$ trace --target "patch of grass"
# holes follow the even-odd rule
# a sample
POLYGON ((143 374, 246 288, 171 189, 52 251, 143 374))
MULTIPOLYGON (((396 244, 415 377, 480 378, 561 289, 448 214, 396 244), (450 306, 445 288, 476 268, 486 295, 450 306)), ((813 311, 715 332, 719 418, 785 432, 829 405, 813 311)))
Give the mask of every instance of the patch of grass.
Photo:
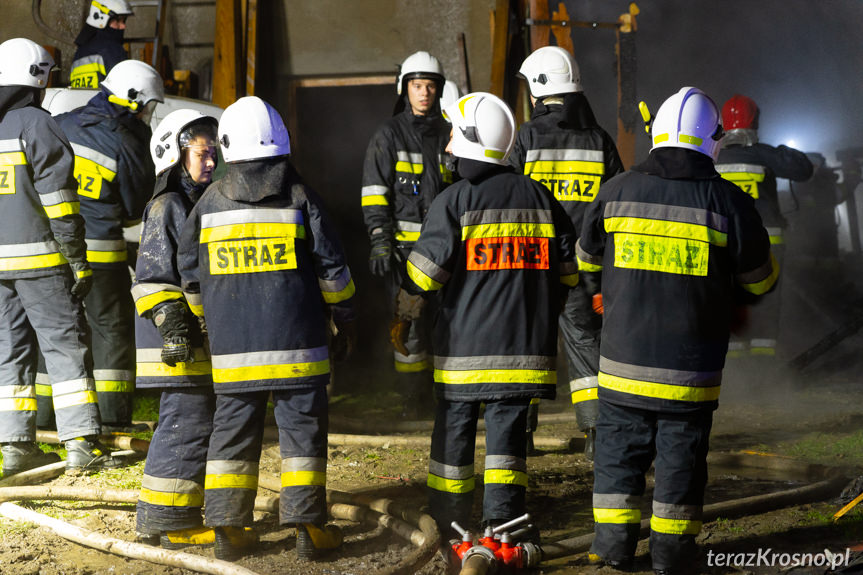
POLYGON ((846 460, 850 463, 863 461, 863 430, 859 430, 849 434, 817 433, 810 434, 795 442, 781 446, 781 451, 791 456, 806 460, 835 464, 839 460, 846 460))
POLYGON ((376 461, 381 459, 381 455, 377 453, 373 452, 366 452, 364 455, 364 459, 367 461, 376 461))
POLYGON ((136 421, 158 421, 159 404, 161 393, 160 391, 144 390, 138 390, 133 396, 133 406, 132 419, 136 421))
POLYGON ((718 530, 733 534, 740 534, 744 532, 744 528, 734 524, 733 520, 726 518, 719 517, 715 520, 716 526, 718 530))

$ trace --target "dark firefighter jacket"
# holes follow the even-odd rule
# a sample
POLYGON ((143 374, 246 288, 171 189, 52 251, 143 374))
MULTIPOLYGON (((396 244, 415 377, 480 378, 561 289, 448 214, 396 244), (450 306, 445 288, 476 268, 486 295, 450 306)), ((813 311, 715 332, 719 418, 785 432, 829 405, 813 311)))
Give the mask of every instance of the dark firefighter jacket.
POLYGON ((597 123, 585 96, 581 93, 572 93, 561 99, 548 99, 537 101, 532 113, 531 120, 521 126, 510 160, 517 172, 525 174, 547 186, 571 217, 578 236, 586 207, 595 199, 601 184, 622 171, 623 167, 613 140, 597 123))
POLYGON ((677 412, 716 407, 729 336, 729 321, 734 283, 756 296, 770 291, 780 272, 771 254, 769 240, 751 198, 718 175, 709 156, 679 148, 654 149, 646 162, 608 181, 585 215, 584 227, 576 248, 583 276, 602 271, 601 286, 604 306, 603 331, 600 351, 599 398, 618 404, 660 411, 677 412))
POLYGON ((138 314, 135 321, 136 364, 137 362, 136 387, 187 387, 212 384, 210 360, 204 349, 199 323, 190 311, 187 320, 195 361, 190 363, 179 363, 174 368, 161 361, 162 338, 152 321, 152 314, 165 302, 184 299, 177 263, 177 252, 182 228, 190 212, 207 185, 195 185, 180 166, 175 166, 158 177, 153 196, 144 212, 140 246, 136 266, 136 280, 132 287, 132 293, 138 314))
POLYGON ((68 141, 54 119, 40 107, 38 89, 11 86, 0 88, 0 279, 36 277, 69 272, 67 262, 81 262, 85 260, 84 221, 80 215, 73 174, 74 155, 68 141))
POLYGON ((86 235, 88 259, 94 268, 121 268, 126 266, 127 252, 122 227, 138 223, 153 189, 155 170, 148 149, 150 129, 127 109, 109 102, 105 92, 100 91, 85 106, 58 116, 57 120, 70 142, 75 154, 75 176, 78 181, 78 194, 81 204, 81 214, 86 222, 86 235))
POLYGON ((408 259, 405 289, 413 294, 439 291, 439 310, 433 326, 434 380, 442 385, 445 400, 474 401, 532 397, 555 398, 558 317, 560 300, 579 279, 574 256, 574 229, 565 212, 545 187, 505 167, 483 164, 488 167, 480 177, 462 180, 450 187, 433 202, 420 237, 408 259))
POLYGON ((124 31, 110 28, 99 29, 85 24, 75 41, 77 46, 71 66, 70 83, 71 88, 81 88, 96 89, 111 69, 118 63, 128 59, 128 55, 123 45, 124 31))
POLYGON ((410 248, 418 237, 422 222, 433 200, 453 179, 453 172, 446 167, 444 160, 445 149, 449 141, 450 126, 439 114, 435 116, 414 116, 409 108, 387 120, 373 136, 367 149, 364 163, 361 204, 368 233, 379 228, 398 246, 410 248))
POLYGON ((324 212, 320 198, 303 183, 286 156, 273 159, 229 164, 225 177, 211 185, 193 209, 182 232, 178 261, 186 298, 194 312, 205 317, 209 335, 214 386, 216 393, 234 393, 325 385, 329 379, 329 360, 327 342, 327 310, 337 324, 352 318, 353 281, 334 227, 324 212))
POLYGON ((722 177, 736 184, 754 198, 756 207, 770 236, 771 242, 775 244, 783 243, 782 230, 786 225, 785 219, 782 215, 778 198, 776 177, 798 181, 804 181, 811 177, 813 169, 810 161, 803 152, 784 146, 775 147, 760 143, 756 143, 750 146, 734 145, 721 149, 716 164, 716 169, 722 177))

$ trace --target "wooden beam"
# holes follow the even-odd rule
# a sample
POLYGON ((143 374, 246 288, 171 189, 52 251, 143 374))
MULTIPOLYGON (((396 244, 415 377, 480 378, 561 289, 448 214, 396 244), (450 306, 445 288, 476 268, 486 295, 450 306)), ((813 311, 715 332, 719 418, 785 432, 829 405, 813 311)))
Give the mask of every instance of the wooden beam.
POLYGON ((637 29, 636 16, 639 12, 636 2, 631 2, 629 8, 629 12, 620 16, 616 42, 618 93, 617 103, 618 111, 618 125, 616 143, 619 155, 625 169, 629 169, 635 162, 635 152, 636 144, 635 140, 636 126, 641 118, 637 110, 636 83, 636 74, 635 33, 637 29))
POLYGON ((244 0, 248 3, 246 7, 245 38, 246 57, 245 64, 245 95, 250 96, 255 95, 256 70, 257 40, 257 31, 258 19, 257 0, 244 0))
MULTIPOLYGON (((529 27, 530 45, 531 53, 541 47, 549 45, 550 33, 550 27, 547 25, 534 25, 529 27)), ((549 19, 549 11, 548 0, 530 0, 529 7, 529 16, 531 20, 545 21, 549 19)))
POLYGON ((574 47, 571 35, 571 27, 569 24, 570 19, 564 2, 558 3, 558 10, 552 13, 552 20, 567 22, 567 25, 551 25, 551 31, 554 36, 558 46, 565 49, 574 55, 574 47))
POLYGON ((504 94, 504 89, 509 31, 508 27, 509 21, 509 0, 496 0, 496 7, 493 13, 492 22, 493 22, 492 33, 492 63, 490 92, 498 97, 503 98, 504 94))
POLYGON ((215 38, 213 76, 213 103, 224 108, 233 103, 239 97, 240 77, 242 45, 241 23, 242 19, 239 0, 217 0, 216 6, 215 38))

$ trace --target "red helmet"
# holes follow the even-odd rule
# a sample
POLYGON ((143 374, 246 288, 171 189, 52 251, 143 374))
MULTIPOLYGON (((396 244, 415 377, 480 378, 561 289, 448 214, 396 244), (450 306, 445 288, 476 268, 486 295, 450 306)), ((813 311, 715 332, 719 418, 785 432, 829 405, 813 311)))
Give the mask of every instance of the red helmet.
POLYGON ((724 130, 745 129, 758 129, 758 122, 759 110, 755 102, 751 99, 742 95, 736 94, 724 103, 722 110, 722 118, 724 130))

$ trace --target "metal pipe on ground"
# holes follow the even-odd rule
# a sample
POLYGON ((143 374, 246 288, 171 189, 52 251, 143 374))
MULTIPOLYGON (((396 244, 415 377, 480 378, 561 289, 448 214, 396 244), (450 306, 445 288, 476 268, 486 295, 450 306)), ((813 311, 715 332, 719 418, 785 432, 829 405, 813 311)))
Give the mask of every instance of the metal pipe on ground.
POLYGON ((85 546, 124 557, 143 560, 162 565, 187 569, 201 573, 216 575, 258 575, 257 573, 229 562, 176 551, 172 551, 132 542, 126 541, 74 526, 68 523, 19 506, 7 501, 0 505, 0 515, 16 521, 31 523, 50 530, 60 537, 85 546))
MULTIPOLYGON (((403 433, 432 431, 435 422, 431 420, 409 421, 393 421, 384 419, 374 420, 361 420, 330 414, 329 423, 330 428, 345 433, 358 433, 362 434, 377 433, 403 433)), ((575 414, 572 410, 567 412, 544 414, 539 414, 539 425, 576 424, 575 414)), ((485 430, 485 421, 481 418, 478 422, 477 430, 485 430)))

